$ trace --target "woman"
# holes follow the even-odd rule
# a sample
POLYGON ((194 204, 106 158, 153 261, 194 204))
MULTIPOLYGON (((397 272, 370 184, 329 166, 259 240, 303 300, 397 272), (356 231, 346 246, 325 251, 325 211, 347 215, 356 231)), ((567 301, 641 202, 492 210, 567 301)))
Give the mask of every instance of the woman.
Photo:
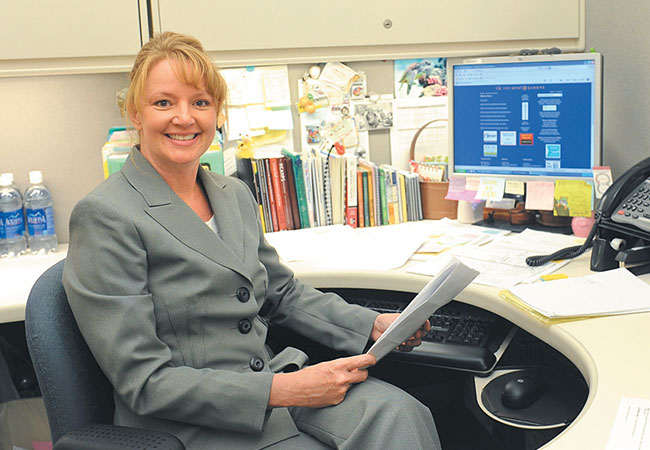
MULTIPOLYGON (((372 355, 360 355, 369 338, 376 340, 395 318, 351 305, 334 295, 321 293, 296 280, 264 239, 254 198, 243 182, 200 169, 199 159, 212 142, 226 95, 226 84, 195 38, 164 32, 145 45, 136 58, 126 103, 128 115, 139 134, 139 141, 121 171, 110 177, 75 206, 70 221, 70 245, 64 273, 64 284, 71 308, 89 346, 114 388, 116 424, 166 431, 178 436, 189 449, 312 448, 439 448, 437 435, 429 410, 407 394, 379 380, 368 379, 366 368, 376 363, 372 355), (304 367, 307 356, 291 347, 272 357, 265 346, 268 320, 355 356, 304 367)), ((421 331, 401 346, 404 351, 419 343, 421 331)))

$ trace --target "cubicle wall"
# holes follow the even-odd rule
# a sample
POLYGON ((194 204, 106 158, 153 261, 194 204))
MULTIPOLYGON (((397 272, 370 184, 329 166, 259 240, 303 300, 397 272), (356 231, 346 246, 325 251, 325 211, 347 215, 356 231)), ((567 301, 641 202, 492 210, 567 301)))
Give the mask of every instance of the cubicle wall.
POLYGON ((583 51, 585 42, 585 0, 492 0, 488 2, 472 0, 411 0, 404 2, 389 0, 358 1, 338 0, 304 2, 300 0, 233 2, 216 2, 212 0, 193 0, 185 3, 172 0, 152 0, 152 15, 154 31, 180 31, 196 35, 222 66, 310 62, 374 60, 438 56, 509 54, 527 48, 559 47, 564 51, 583 51))
MULTIPOLYGON (((124 119, 119 115, 115 101, 115 92, 127 85, 126 73, 114 73, 7 77, 0 79, 0 122, 4 131, 0 144, 0 172, 15 171, 17 185, 27 187, 27 170, 42 169, 53 192, 58 233, 62 242, 68 241, 68 220, 71 208, 78 200, 102 180, 100 149, 110 126, 124 124, 124 119)), ((595 47, 605 58, 604 164, 611 165, 615 177, 647 155, 650 138, 650 97, 638 94, 650 86, 650 47, 640 45, 650 39, 650 30, 646 23, 650 13, 650 3, 645 0, 630 0, 624 8, 614 8, 607 0, 589 0, 586 29, 586 47, 595 47)), ((365 72, 368 76, 369 90, 386 93, 394 83, 392 61, 385 55, 375 59, 350 63, 351 67, 365 72)), ((470 2, 474 4, 509 5, 511 10, 525 9, 525 22, 531 26, 541 26, 540 16, 535 10, 554 10, 562 17, 567 6, 570 12, 573 1, 520 1, 506 2, 500 0, 495 2, 470 2)), ((380 163, 387 162, 389 155, 387 130, 378 130, 370 137, 374 155, 380 163)), ((290 80, 296 79, 310 63, 325 61, 314 55, 307 63, 289 65, 290 80)), ((426 9, 433 19, 459 27, 440 12, 441 1, 426 9)), ((220 14, 210 18, 211 28, 232 27, 220 14)), ((373 2, 364 10, 357 13, 365 17, 372 8, 373 2)), ((319 3, 309 2, 309 9, 315 11, 319 3)), ((250 27, 242 26, 236 34, 244 34, 250 27)), ((53 20, 59 31, 63 26, 60 21, 53 20)), ((437 56, 433 48, 426 56, 437 56)), ((405 7, 400 3, 393 3, 397 9, 405 7)), ((60 6, 78 1, 66 0, 60 6)), ((430 26, 428 32, 435 33, 435 27, 430 26)), ((37 32, 26 27, 25 33, 37 32)), ((551 46, 550 41, 544 41, 544 46, 551 46)), ((473 28, 464 24, 465 31, 473 28)), ((184 9, 193 10, 191 4, 184 9)))

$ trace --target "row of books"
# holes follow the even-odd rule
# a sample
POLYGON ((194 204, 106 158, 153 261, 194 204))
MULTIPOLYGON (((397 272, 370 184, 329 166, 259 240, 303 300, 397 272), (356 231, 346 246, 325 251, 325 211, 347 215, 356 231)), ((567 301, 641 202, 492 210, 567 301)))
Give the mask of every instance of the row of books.
POLYGON ((355 156, 321 152, 297 153, 283 149, 281 156, 253 158, 238 160, 238 173, 256 195, 265 232, 270 232, 339 224, 347 224, 353 227, 367 227, 400 223, 422 219, 422 211, 418 176, 386 165, 378 165, 355 156))

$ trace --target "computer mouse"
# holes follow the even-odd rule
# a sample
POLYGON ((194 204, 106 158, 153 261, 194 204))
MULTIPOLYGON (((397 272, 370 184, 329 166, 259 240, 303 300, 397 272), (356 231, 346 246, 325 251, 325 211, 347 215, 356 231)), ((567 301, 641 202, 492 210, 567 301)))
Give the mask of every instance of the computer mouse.
POLYGON ((539 399, 546 390, 546 383, 541 375, 531 372, 523 373, 508 381, 504 386, 501 397, 503 404, 507 407, 515 409, 521 409, 529 406, 539 399))

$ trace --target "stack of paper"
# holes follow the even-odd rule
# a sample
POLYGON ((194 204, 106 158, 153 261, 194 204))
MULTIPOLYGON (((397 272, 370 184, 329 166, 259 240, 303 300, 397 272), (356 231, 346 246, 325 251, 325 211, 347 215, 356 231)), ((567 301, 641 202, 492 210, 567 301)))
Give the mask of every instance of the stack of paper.
POLYGON ((621 268, 581 277, 569 278, 546 282, 515 286, 501 292, 501 297, 511 302, 545 322, 551 322, 573 320, 597 316, 614 315, 650 311, 650 285, 642 281, 626 269, 621 268))

